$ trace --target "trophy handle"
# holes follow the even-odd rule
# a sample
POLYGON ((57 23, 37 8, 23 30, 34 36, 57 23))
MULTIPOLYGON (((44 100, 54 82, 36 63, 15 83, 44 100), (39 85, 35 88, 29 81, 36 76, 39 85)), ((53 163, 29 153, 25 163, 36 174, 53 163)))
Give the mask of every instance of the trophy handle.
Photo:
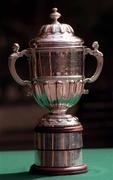
POLYGON ((100 74, 102 70, 103 64, 103 59, 104 61, 103 56, 102 52, 101 52, 98 50, 99 46, 98 42, 96 41, 94 42, 93 42, 92 46, 94 50, 93 50, 89 48, 85 48, 85 56, 87 54, 94 55, 92 56, 96 57, 97 61, 97 67, 95 73, 93 74, 94 75, 89 78, 85 78, 84 81, 85 83, 89 82, 87 83, 91 83, 95 81, 96 81, 100 74))
POLYGON ((13 52, 10 56, 8 62, 9 69, 12 76, 15 81, 22 86, 27 86, 31 89, 32 86, 31 81, 27 80, 22 80, 17 73, 15 66, 16 62, 19 57, 23 57, 24 55, 27 56, 30 54, 28 50, 24 50, 20 52, 19 53, 19 48, 20 48, 19 44, 15 43, 14 43, 13 47, 11 48, 13 48, 13 52))

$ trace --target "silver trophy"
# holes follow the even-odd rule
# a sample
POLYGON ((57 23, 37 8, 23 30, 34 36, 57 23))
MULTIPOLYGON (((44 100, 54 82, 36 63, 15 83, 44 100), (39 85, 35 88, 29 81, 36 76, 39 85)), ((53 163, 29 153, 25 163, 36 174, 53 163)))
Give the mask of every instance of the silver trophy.
POLYGON ((71 107, 77 103, 83 94, 87 94, 87 90, 85 90, 85 84, 94 82, 99 76, 101 72, 103 64, 103 54, 98 50, 99 46, 98 42, 96 40, 92 45, 93 49, 88 48, 83 45, 83 40, 78 37, 74 35, 74 30, 70 25, 66 24, 62 24, 57 20, 60 18, 61 14, 57 12, 57 8, 53 8, 53 11, 50 15, 52 22, 51 24, 43 25, 40 30, 38 36, 30 41, 28 49, 19 52, 19 46, 16 42, 13 47, 13 52, 9 58, 9 67, 11 74, 16 82, 21 85, 29 88, 29 92, 40 106, 45 107, 49 109, 49 113, 40 119, 39 123, 35 129, 35 140, 36 156, 36 160, 35 164, 31 168, 31 172, 38 174, 40 173, 45 174, 65 174, 82 173, 87 171, 87 165, 84 164, 82 158, 82 148, 83 144, 82 139, 82 132, 83 128, 77 117, 73 117, 72 115, 66 113, 67 109, 71 107), (16 71, 15 64, 17 59, 24 56, 27 56, 29 65, 29 73, 30 77, 29 80, 22 80, 19 76, 16 71), (91 78, 86 78, 84 73, 85 63, 85 55, 89 54, 95 57, 97 61, 97 66, 94 74, 91 78))

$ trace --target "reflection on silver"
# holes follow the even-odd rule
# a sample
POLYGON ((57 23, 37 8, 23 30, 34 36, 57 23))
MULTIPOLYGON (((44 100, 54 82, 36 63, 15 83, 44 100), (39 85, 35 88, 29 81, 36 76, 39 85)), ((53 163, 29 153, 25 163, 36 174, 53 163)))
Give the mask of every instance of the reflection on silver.
POLYGON ((41 150, 63 150, 68 149, 70 150, 80 148, 83 146, 82 141, 82 132, 80 132, 76 131, 78 132, 64 133, 41 133, 39 131, 36 135, 36 149, 41 150))
POLYGON ((61 151, 45 151, 37 150, 36 153, 38 157, 37 156, 35 163, 37 163, 35 164, 39 166, 54 167, 65 167, 74 166, 78 166, 83 164, 82 159, 82 150, 80 149, 77 149, 73 150, 69 150, 65 151, 67 150, 61 151))
MULTIPOLYGON (((30 90, 30 94, 32 94, 37 103, 41 106, 49 108, 49 114, 44 116, 39 122, 38 127, 36 130, 36 164, 45 168, 42 170, 47 170, 46 167, 54 168, 55 167, 69 167, 82 165, 82 157, 81 153, 82 145, 82 127, 79 122, 77 117, 66 114, 68 108, 74 105, 78 102, 82 95, 89 92, 85 89, 85 84, 94 82, 99 76, 101 72, 103 65, 103 54, 99 50, 99 45, 96 40, 92 45, 93 50, 83 45, 83 40, 75 35, 73 29, 70 25, 61 23, 57 20, 61 15, 57 12, 57 8, 53 8, 53 12, 50 16, 53 22, 42 26, 39 33, 37 37, 31 40, 29 44, 30 48, 26 50, 19 52, 19 46, 16 42, 13 47, 13 52, 9 58, 9 68, 12 75, 16 82, 23 86, 28 86, 30 90), (15 65, 18 58, 22 57, 26 55, 29 61, 29 70, 30 80, 22 80, 19 76, 16 71, 15 65), (95 57, 97 61, 97 67, 92 77, 86 78, 85 75, 85 56, 88 54, 95 57), (51 134, 47 131, 51 129, 51 134), (56 129, 61 131, 56 133, 56 129), (72 131, 71 127, 74 127, 74 130, 72 131)), ((80 172, 85 172, 87 168, 83 166, 82 169, 79 167, 80 172)))

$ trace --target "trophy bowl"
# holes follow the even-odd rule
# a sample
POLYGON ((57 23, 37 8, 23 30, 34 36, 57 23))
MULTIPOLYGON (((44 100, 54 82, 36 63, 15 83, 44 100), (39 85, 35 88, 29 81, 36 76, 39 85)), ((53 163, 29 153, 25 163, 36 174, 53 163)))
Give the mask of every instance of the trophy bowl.
POLYGON ((9 58, 9 67, 11 74, 16 82, 23 86, 29 87, 29 92, 40 106, 48 108, 49 113, 45 115, 39 120, 38 124, 35 129, 35 147, 36 153, 35 164, 31 166, 30 172, 37 174, 65 174, 82 173, 87 171, 87 165, 83 163, 82 154, 82 149, 83 145, 82 138, 82 132, 83 128, 78 118, 66 113, 67 109, 74 105, 78 102, 82 95, 82 94, 86 94, 89 90, 85 90, 85 84, 94 82, 99 76, 101 72, 103 64, 103 54, 98 50, 99 46, 98 42, 96 40, 92 45, 93 49, 88 48, 83 45, 83 40, 78 37, 74 35, 74 31, 71 26, 67 24, 63 24, 59 23, 58 18, 60 18, 61 14, 57 12, 57 8, 53 8, 53 11, 50 15, 52 22, 51 24, 43 25, 40 30, 38 36, 29 42, 29 48, 20 52, 19 50, 19 46, 16 42, 13 46, 13 52, 9 58), (23 57, 24 55, 27 56, 28 61, 29 65, 29 80, 22 80, 19 76, 16 71, 15 65, 16 61, 19 57, 23 57), (85 56, 89 54, 95 57, 97 61, 97 66, 95 71, 93 75, 89 78, 85 78, 85 56))

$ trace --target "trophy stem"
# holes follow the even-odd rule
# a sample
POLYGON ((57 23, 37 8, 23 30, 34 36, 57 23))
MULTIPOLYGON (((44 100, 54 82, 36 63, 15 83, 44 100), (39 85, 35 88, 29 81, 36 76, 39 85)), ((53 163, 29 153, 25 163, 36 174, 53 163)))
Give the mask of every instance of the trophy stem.
POLYGON ((59 114, 57 115, 62 114, 60 115, 66 114, 67 108, 59 109, 61 108, 53 108, 51 109, 50 110, 50 114, 59 114))

